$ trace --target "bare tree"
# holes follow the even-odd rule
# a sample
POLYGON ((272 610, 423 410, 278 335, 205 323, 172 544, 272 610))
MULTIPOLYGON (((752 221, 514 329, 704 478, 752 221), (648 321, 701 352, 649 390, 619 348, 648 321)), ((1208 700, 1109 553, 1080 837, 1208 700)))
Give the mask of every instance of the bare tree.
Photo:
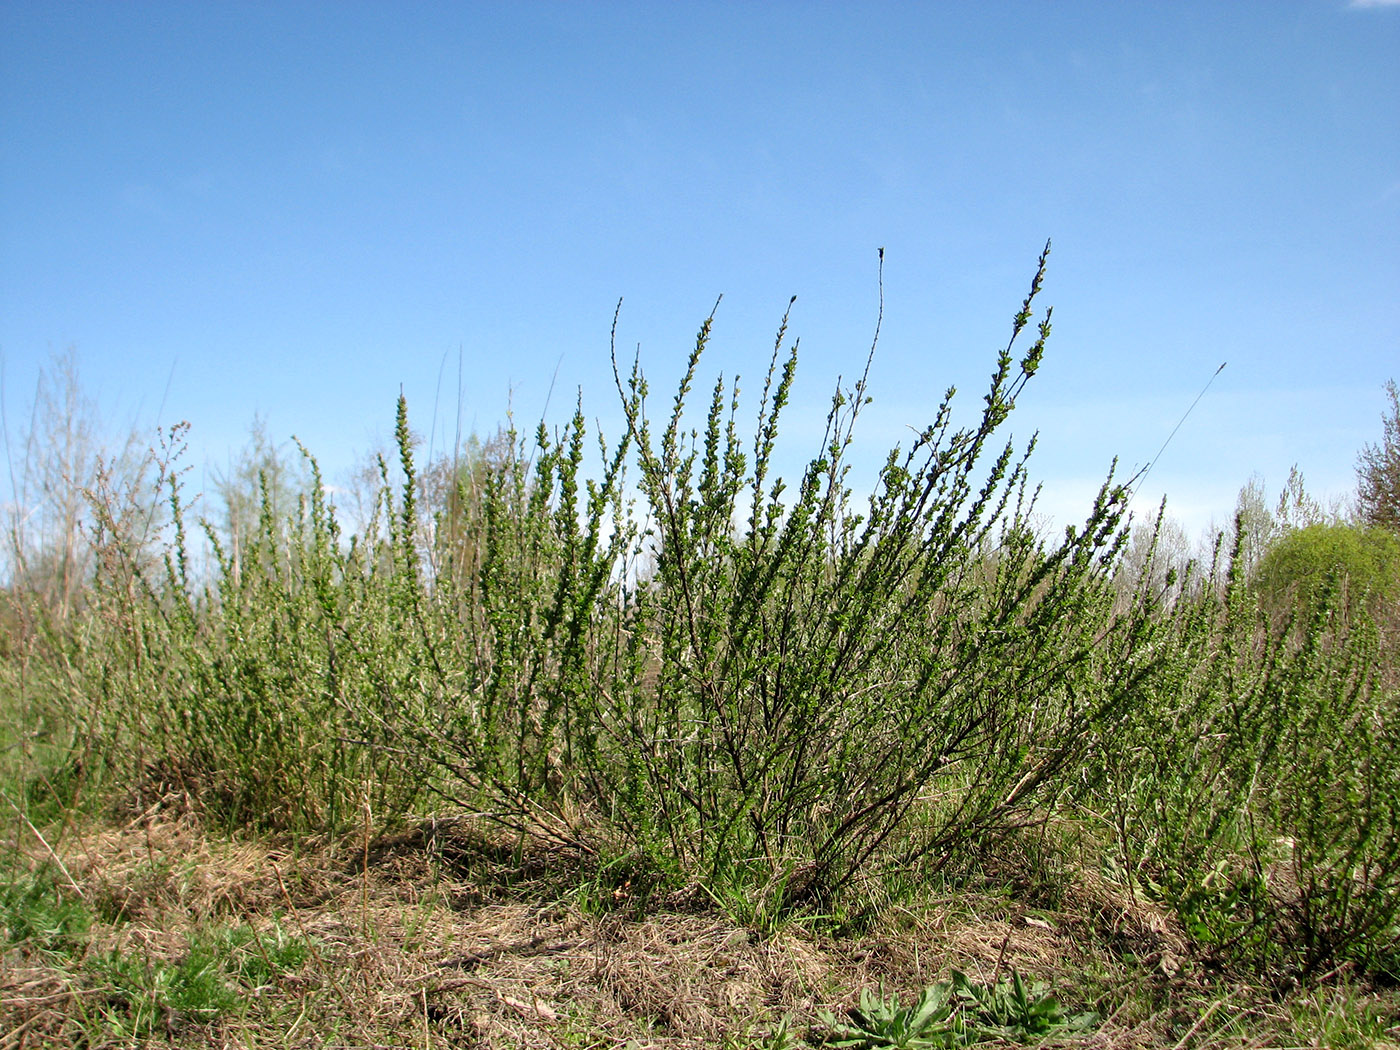
POLYGON ((1240 554, 1246 575, 1252 575, 1268 548, 1283 530, 1278 520, 1268 507, 1266 490, 1263 478, 1256 472, 1241 489, 1237 497, 1236 512, 1236 522, 1243 530, 1243 538, 1240 547, 1240 554))
POLYGON ((1383 438, 1379 445, 1369 444, 1363 448, 1358 458, 1358 502, 1361 515, 1366 523, 1400 533, 1400 389, 1392 378, 1385 387, 1390 403, 1388 412, 1383 415, 1383 438))
POLYGON ((0 509, 0 585, 13 594, 26 594, 61 623, 78 607, 94 570, 96 553, 92 542, 103 528, 118 530, 133 552, 154 542, 159 532, 161 503, 152 483, 155 459, 147 436, 134 426, 125 434, 111 437, 104 426, 96 403, 82 391, 75 352, 58 353, 41 372, 20 432, 12 434, 6 412, 3 429, 9 497, 0 509))

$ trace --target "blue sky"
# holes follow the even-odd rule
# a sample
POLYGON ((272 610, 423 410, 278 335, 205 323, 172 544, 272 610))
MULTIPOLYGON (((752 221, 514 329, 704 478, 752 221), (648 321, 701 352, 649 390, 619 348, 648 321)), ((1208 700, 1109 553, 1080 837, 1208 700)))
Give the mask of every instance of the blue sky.
POLYGON ((705 376, 740 373, 753 411, 777 324, 790 295, 802 366, 784 443, 793 466, 814 451, 834 379, 861 369, 877 318, 876 249, 885 248, 884 325, 860 447, 870 465, 929 418, 950 383, 970 420, 1046 238, 1055 242, 1043 301, 1056 307, 1047 361, 1010 422, 1017 436, 1041 433, 1032 473, 1045 483, 1044 509, 1065 520, 1082 511, 1116 455, 1127 472, 1148 462, 1221 362, 1229 362, 1152 471, 1138 505, 1149 511, 1161 496, 1192 531, 1229 517, 1238 488, 1256 472, 1275 493, 1296 463, 1320 496, 1350 491, 1358 448, 1380 438, 1384 382, 1400 370, 1400 4, 1315 0, 1215 3, 658 4, 0 3, 0 348, 12 433, 49 355, 74 347, 86 386, 115 425, 190 422, 198 464, 228 464, 258 414, 276 440, 301 437, 333 478, 392 433, 394 399, 403 386, 415 426, 441 450, 455 419, 489 433, 512 405, 520 421, 563 421, 581 387, 586 412, 617 431, 607 338, 619 297, 621 348, 639 351, 657 397, 667 397, 700 322, 723 293, 705 376))

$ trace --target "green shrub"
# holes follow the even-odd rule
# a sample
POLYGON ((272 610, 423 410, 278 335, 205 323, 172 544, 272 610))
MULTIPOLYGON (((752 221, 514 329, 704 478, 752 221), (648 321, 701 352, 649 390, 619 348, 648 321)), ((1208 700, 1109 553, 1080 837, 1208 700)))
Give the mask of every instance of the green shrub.
POLYGON ((586 479, 583 406, 557 436, 539 427, 531 449, 510 430, 478 473, 431 469, 420 479, 403 399, 398 403, 398 485, 381 461, 379 494, 364 532, 346 542, 309 454, 309 483, 294 508, 264 471, 231 551, 218 527, 205 523, 213 577, 203 580, 190 556, 179 470, 162 473, 174 533, 162 573, 154 572, 117 517, 100 513, 96 578, 84 638, 71 637, 62 656, 81 692, 86 733, 135 778, 179 787, 225 823, 313 829, 402 818, 435 792, 517 829, 639 857, 663 876, 699 877, 715 897, 771 924, 793 909, 823 910, 845 892, 871 893, 883 872, 936 871, 974 839, 1023 820, 1052 797, 1098 721, 1127 698, 1139 611, 1115 612, 1111 577, 1127 490, 1107 482, 1081 525, 1049 543, 1033 532, 1028 453, 997 436, 1042 360, 1051 318, 1031 324, 1046 265, 1043 255, 972 426, 955 428, 951 390, 909 449, 891 450, 863 508, 854 507, 846 463, 867 381, 835 391, 822 444, 792 491, 770 469, 798 358, 780 326, 752 435, 740 436, 738 389, 717 381, 699 429, 685 422, 686 402, 712 326, 704 322, 668 415, 654 423, 640 365, 616 376, 628 429, 602 452, 602 475, 586 479))
MULTIPOLYGON (((1217 562, 1205 588, 1186 586, 1173 606, 1161 609, 1144 630, 1142 642, 1157 658, 1139 680, 1135 699, 1107 724, 1088 770, 1093 810, 1111 814, 1135 889, 1167 900, 1203 951, 1228 965, 1289 978, 1317 976, 1343 960, 1378 969, 1390 965, 1400 896, 1400 731, 1394 718, 1393 657, 1386 657, 1364 604, 1347 614, 1335 572, 1288 619, 1290 630, 1273 627, 1244 579, 1238 528, 1234 554, 1217 562)), ((1330 536, 1330 527, 1311 527, 1293 535, 1330 536)))
POLYGON ((1304 617, 1318 605, 1326 588, 1338 584, 1345 586, 1347 613, 1364 606, 1373 614, 1400 602, 1400 538, 1384 528, 1339 524, 1314 524, 1288 533, 1268 547, 1255 572, 1253 582, 1262 603, 1276 620, 1286 620, 1295 610, 1304 617))
MULTIPOLYGON (((712 324, 703 324, 668 415, 654 424, 640 366, 617 376, 629 430, 606 455, 603 479, 581 485, 583 413, 552 443, 540 432, 532 471, 509 469, 486 486, 484 552, 465 679, 474 683, 471 705, 424 742, 493 793, 494 812, 562 830, 602 817, 626 847, 677 878, 698 876, 717 899, 751 898, 746 911, 774 918, 793 908, 824 910, 854 886, 868 893, 885 871, 937 870, 976 836, 1022 819, 1049 796, 1086 741, 1093 720, 1122 699, 1117 671, 1096 659, 1096 644, 1129 629, 1130 616, 1115 618, 1109 578, 1126 491, 1106 484, 1083 526, 1046 545, 1031 531, 1026 455, 993 440, 1042 360, 1049 314, 1017 363, 1010 344, 999 356, 978 424, 953 427, 952 390, 910 449, 891 451, 863 512, 852 506, 846 459, 858 415, 868 400, 865 379, 835 393, 822 446, 792 493, 769 473, 781 416, 795 375, 796 353, 779 329, 751 443, 738 433, 738 390, 716 381, 700 428, 684 423, 686 403, 712 324), (629 455, 635 455, 640 516, 621 500, 629 455)), ((1012 345, 1027 327, 1043 275, 1044 258, 1013 324, 1012 345)), ((430 623, 424 632, 452 649, 452 633, 430 623)))

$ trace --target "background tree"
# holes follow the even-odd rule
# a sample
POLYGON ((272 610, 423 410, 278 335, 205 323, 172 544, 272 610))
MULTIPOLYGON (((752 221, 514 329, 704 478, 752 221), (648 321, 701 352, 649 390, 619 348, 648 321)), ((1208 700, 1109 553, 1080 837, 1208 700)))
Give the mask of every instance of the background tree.
POLYGON ((22 421, 19 433, 12 434, 6 406, 0 402, 0 444, 4 444, 7 498, 0 500, 0 586, 9 601, 22 597, 61 625, 82 602, 94 570, 99 517, 106 531, 118 530, 133 554, 151 555, 163 524, 164 503, 151 492, 157 458, 152 448, 152 435, 133 424, 125 433, 108 427, 94 402, 82 389, 75 350, 59 353, 41 370, 32 400, 16 418, 22 421))
POLYGON ((1343 500, 1333 501, 1328 508, 1306 491, 1304 476, 1296 464, 1291 467, 1288 479, 1277 503, 1274 514, 1275 537, 1315 525, 1340 522, 1345 518, 1343 500))
POLYGON ((1400 533, 1400 390, 1394 380, 1389 380, 1385 388, 1390 401, 1389 410, 1383 417, 1383 438, 1379 445, 1371 444, 1364 447, 1358 458, 1358 501, 1360 513, 1364 522, 1400 533))
POLYGON ((222 534, 234 576, 238 576, 249 546, 258 542, 265 499, 273 528, 274 545, 280 547, 285 542, 288 523, 308 480, 305 468, 298 455, 289 452, 286 445, 278 445, 269 435, 265 420, 256 415, 249 430, 249 442, 227 469, 214 471, 212 486, 217 500, 216 525, 222 534))
POLYGON ((1115 570, 1115 584, 1122 599, 1127 600, 1147 577, 1147 587, 1154 596, 1165 601, 1174 600, 1188 564, 1193 558, 1193 546, 1185 528, 1178 520, 1165 514, 1164 507, 1155 518, 1135 524, 1115 570))
POLYGON ((1240 490, 1236 505, 1236 523, 1243 531, 1243 537, 1239 545, 1239 552, 1246 574, 1253 574, 1270 545, 1283 530, 1278 520, 1269 508, 1263 477, 1256 472, 1240 490))
POLYGON ((1373 618, 1387 622, 1400 596, 1400 538, 1380 527, 1339 523, 1318 523, 1291 531, 1273 543, 1262 558, 1254 575, 1254 584, 1265 608, 1278 620, 1286 619, 1291 612, 1308 613, 1315 605, 1327 584, 1334 580, 1346 585, 1345 604, 1350 612, 1364 604, 1373 618))

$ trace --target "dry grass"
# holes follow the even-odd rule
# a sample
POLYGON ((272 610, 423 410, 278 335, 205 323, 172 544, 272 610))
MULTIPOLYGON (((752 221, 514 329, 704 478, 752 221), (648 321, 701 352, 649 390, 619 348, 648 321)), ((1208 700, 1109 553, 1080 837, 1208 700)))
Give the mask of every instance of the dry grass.
MULTIPOLYGON (((373 841, 228 840, 207 834, 191 813, 156 809, 122 824, 73 833, 56 847, 95 920, 81 953, 61 958, 17 946, 4 955, 0 992, 0 1046, 364 1047, 386 1046, 502 1048, 751 1046, 786 1016, 815 1040, 819 1010, 841 1011, 872 986, 907 999, 955 967, 984 983, 1011 969, 1048 981, 1073 1008, 1096 1008, 1105 1019, 1095 1031, 1060 1045, 1153 1048, 1290 1046, 1281 1036, 1293 1013, 1244 987, 1221 989, 1191 967, 1183 940, 1167 917, 1096 874, 1080 871, 1059 879, 1057 907, 1035 907, 1005 895, 963 893, 916 908, 890 908, 873 930, 837 938, 794 923, 769 939, 756 935, 689 895, 646 901, 627 888, 582 879, 579 859, 541 845, 503 842, 462 823, 439 823, 373 841), (120 1004, 87 961, 113 951, 151 967, 179 962, 201 931, 234 926, 299 938, 311 949, 299 967, 243 994, 238 1003, 209 1020, 167 1009, 146 1033, 123 1036, 104 1020, 120 1004)), ((37 866, 46 856, 36 843, 27 860, 37 866)))

